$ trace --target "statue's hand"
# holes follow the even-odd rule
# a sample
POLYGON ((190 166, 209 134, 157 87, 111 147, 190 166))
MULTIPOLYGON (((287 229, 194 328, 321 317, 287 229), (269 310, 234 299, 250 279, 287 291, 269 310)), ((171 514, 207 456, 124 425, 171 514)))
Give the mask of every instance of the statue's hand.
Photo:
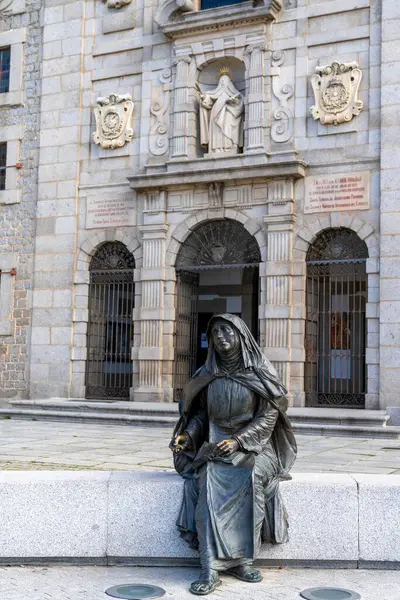
POLYGON ((190 448, 190 440, 189 436, 185 433, 179 435, 175 437, 174 442, 172 447, 172 451, 175 453, 179 453, 190 448))
POLYGON ((216 445, 216 449, 215 454, 218 456, 229 456, 235 452, 239 450, 239 443, 234 439, 228 439, 222 441, 217 444, 216 445))

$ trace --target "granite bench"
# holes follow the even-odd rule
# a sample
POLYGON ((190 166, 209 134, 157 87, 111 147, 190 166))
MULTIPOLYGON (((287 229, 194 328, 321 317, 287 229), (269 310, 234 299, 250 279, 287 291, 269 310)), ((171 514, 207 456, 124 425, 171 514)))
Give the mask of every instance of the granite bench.
MULTIPOLYGON (((96 564, 130 564, 137 565, 190 564, 197 560, 197 555, 182 542, 175 528, 175 519, 181 500, 182 480, 173 472, 95 472, 91 471, 69 472, 4 472, 0 473, 0 561, 4 564, 21 564, 62 561, 96 564)), ((296 474, 292 481, 282 483, 281 488, 290 517, 290 543, 278 546, 264 545, 260 557, 261 563, 272 566, 281 565, 392 567, 400 566, 400 477, 384 475, 296 474)))

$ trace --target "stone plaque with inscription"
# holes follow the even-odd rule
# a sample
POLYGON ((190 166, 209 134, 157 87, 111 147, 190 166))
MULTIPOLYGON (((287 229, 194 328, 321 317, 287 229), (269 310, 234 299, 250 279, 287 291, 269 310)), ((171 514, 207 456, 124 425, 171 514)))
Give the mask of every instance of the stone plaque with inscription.
POLYGON ((330 175, 320 177, 314 176, 307 177, 305 181, 305 197, 304 212, 308 213, 338 211, 361 210, 365 210, 370 208, 370 172, 356 172, 354 173, 349 173, 330 175))
POLYGON ((86 219, 86 229, 124 226, 130 226, 134 225, 134 209, 132 197, 128 195, 116 197, 102 196, 90 196, 87 198, 86 219))

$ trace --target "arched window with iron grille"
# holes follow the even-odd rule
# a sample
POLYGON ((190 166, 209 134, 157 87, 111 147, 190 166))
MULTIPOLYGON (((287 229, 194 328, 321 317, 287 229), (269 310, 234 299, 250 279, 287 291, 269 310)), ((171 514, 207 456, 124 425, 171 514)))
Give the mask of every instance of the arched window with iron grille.
POLYGON ((87 340, 86 387, 86 398, 128 398, 132 384, 132 368, 131 349, 133 341, 133 328, 132 313, 134 306, 135 291, 134 284, 134 273, 135 263, 134 258, 125 245, 119 242, 107 242, 98 248, 92 259, 90 266, 89 307, 89 316, 87 340))
POLYGON ((365 403, 366 383, 366 368, 365 364, 366 344, 366 317, 367 285, 366 262, 368 251, 365 242, 359 238, 355 232, 344 228, 336 228, 323 231, 310 247, 307 256, 307 284, 306 291, 307 313, 305 341, 306 354, 305 377, 306 402, 308 406, 336 406, 352 408, 363 408, 365 403))

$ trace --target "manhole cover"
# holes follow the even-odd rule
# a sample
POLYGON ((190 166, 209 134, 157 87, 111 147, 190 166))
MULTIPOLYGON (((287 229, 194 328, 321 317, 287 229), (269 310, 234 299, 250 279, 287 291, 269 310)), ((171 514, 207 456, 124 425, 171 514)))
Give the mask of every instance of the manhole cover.
POLYGON ((127 600, 136 600, 160 598, 166 593, 164 589, 156 586, 145 584, 125 584, 121 585, 117 585, 107 589, 105 593, 112 597, 127 600))
POLYGON ((362 597, 358 593, 353 591, 340 588, 326 587, 320 588, 311 588, 303 591, 299 594, 307 600, 358 600, 362 597))

